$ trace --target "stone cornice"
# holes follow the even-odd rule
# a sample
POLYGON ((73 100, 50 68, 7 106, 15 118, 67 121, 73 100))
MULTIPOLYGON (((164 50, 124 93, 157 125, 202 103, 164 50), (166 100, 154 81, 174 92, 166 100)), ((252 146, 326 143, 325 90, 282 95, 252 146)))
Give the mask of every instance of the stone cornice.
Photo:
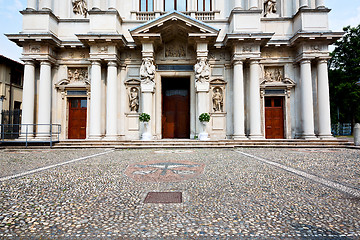
POLYGON ((23 15, 48 15, 53 18, 58 22, 59 22, 59 18, 52 12, 54 11, 48 10, 31 10, 27 9, 19 12, 23 15))
POLYGON ((294 36, 289 39, 289 44, 290 46, 294 46, 302 42, 307 41, 317 41, 322 40, 320 41, 325 42, 329 45, 335 42, 341 38, 344 34, 344 32, 334 32, 328 31, 330 32, 297 32, 294 36))
POLYGON ((231 45, 235 43, 256 43, 259 45, 263 46, 267 44, 274 34, 275 33, 263 33, 261 32, 257 33, 227 33, 223 41, 223 45, 226 46, 231 45))
POLYGON ((55 34, 51 33, 20 33, 18 34, 5 34, 8 38, 10 40, 14 42, 19 46, 23 47, 23 45, 29 43, 29 42, 46 43, 53 46, 60 47, 62 42, 61 41, 55 34))

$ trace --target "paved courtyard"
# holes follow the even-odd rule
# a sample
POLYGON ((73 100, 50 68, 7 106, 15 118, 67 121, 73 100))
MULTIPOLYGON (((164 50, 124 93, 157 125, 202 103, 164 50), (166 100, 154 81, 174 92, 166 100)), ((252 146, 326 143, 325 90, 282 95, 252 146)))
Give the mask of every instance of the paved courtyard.
POLYGON ((277 149, 244 149, 240 149, 126 150, 100 149, 72 150, 0 150, 0 239, 79 239, 138 239, 142 238, 197 239, 253 238, 258 239, 360 239, 360 150, 350 149, 305 149, 301 148, 277 149), (182 203, 143 203, 149 192, 174 192, 182 194, 182 203))

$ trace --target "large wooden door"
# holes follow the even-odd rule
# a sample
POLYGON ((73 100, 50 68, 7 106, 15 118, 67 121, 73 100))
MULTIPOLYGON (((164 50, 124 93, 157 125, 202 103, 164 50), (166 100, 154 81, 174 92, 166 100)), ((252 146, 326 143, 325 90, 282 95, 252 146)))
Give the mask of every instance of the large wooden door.
POLYGON ((284 137, 284 119, 283 102, 283 98, 281 97, 266 97, 265 100, 265 118, 266 138, 269 139, 283 139, 284 137))
POLYGON ((163 78, 162 81, 162 138, 190 138, 190 78, 163 78))
POLYGON ((86 137, 86 132, 87 110, 87 99, 85 98, 70 98, 69 101, 69 117, 68 134, 68 138, 71 139, 85 139, 86 137))

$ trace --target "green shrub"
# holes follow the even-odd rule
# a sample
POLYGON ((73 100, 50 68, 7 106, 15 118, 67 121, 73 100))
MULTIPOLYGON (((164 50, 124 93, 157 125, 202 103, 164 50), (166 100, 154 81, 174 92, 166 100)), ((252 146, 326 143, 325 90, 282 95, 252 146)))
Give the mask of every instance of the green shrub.
POLYGON ((149 122, 150 120, 150 115, 146 113, 142 113, 141 115, 140 113, 139 120, 142 122, 149 122))

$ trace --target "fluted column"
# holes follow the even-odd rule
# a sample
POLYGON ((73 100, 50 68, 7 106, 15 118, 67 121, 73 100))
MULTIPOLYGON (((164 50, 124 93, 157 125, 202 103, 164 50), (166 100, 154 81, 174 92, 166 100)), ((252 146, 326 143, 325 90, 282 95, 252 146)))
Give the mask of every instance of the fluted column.
POLYGON ((40 1, 40 6, 39 8, 43 10, 52 10, 51 1, 52 0, 44 0, 40 1))
POLYGON ((315 138, 314 131, 314 121, 313 98, 312 81, 311 68, 311 61, 306 59, 301 61, 300 65, 301 83, 301 112, 302 134, 303 139, 311 139, 315 138))
POLYGON ((114 10, 116 9, 116 0, 108 0, 108 9, 111 10, 109 9, 114 10))
POLYGON ((27 3, 27 9, 32 10, 36 10, 36 0, 28 0, 27 3))
POLYGON ((237 9, 243 9, 242 0, 234 0, 234 8, 237 9))
POLYGON ((37 117, 38 121, 37 132, 37 137, 42 138, 46 138, 50 136, 51 111, 51 87, 52 83, 51 76, 51 63, 47 61, 42 61, 40 65, 40 71, 39 92, 39 96, 38 113, 37 117))
POLYGON ((325 8, 325 0, 316 0, 316 8, 325 8))
POLYGON ((257 9, 258 7, 258 0, 250 0, 249 10, 250 9, 257 9))
POLYGON ((234 63, 233 74, 233 105, 234 117, 233 115, 234 121, 234 132, 233 136, 234 140, 246 139, 245 134, 245 128, 244 105, 244 83, 243 62, 241 61, 235 61, 234 63))
POLYGON ((27 130, 28 134, 28 137, 33 137, 34 129, 32 124, 34 124, 35 94, 35 66, 33 61, 25 61, 24 74, 23 96, 22 111, 21 124, 31 124, 27 126, 26 125, 22 125, 21 130, 21 134, 20 138, 25 138, 26 132, 27 130))
POLYGON ((93 61, 92 63, 91 74, 91 92, 90 113, 90 120, 89 125, 90 123, 89 132, 89 139, 100 139, 101 135, 101 65, 99 61, 93 61))
POLYGON ((259 74, 260 70, 259 61, 250 61, 250 95, 249 99, 250 103, 249 113, 250 117, 250 133, 249 138, 252 139, 262 139, 263 137, 261 130, 261 119, 260 98, 260 89, 259 74))
POLYGON ((117 136, 117 115, 118 111, 117 104, 117 70, 117 63, 112 61, 108 63, 107 85, 106 114, 106 139, 109 140, 116 140, 117 136))
POLYGON ((93 5, 92 10, 100 10, 100 0, 93 0, 93 5))
POLYGON ((330 103, 329 91, 328 74, 328 68, 327 61, 326 59, 322 59, 320 60, 319 60, 317 69, 318 71, 318 102, 319 124, 319 136, 321 139, 328 138, 332 138, 331 129, 330 103))
POLYGON ((299 8, 308 7, 308 0, 300 0, 300 3, 299 8))

